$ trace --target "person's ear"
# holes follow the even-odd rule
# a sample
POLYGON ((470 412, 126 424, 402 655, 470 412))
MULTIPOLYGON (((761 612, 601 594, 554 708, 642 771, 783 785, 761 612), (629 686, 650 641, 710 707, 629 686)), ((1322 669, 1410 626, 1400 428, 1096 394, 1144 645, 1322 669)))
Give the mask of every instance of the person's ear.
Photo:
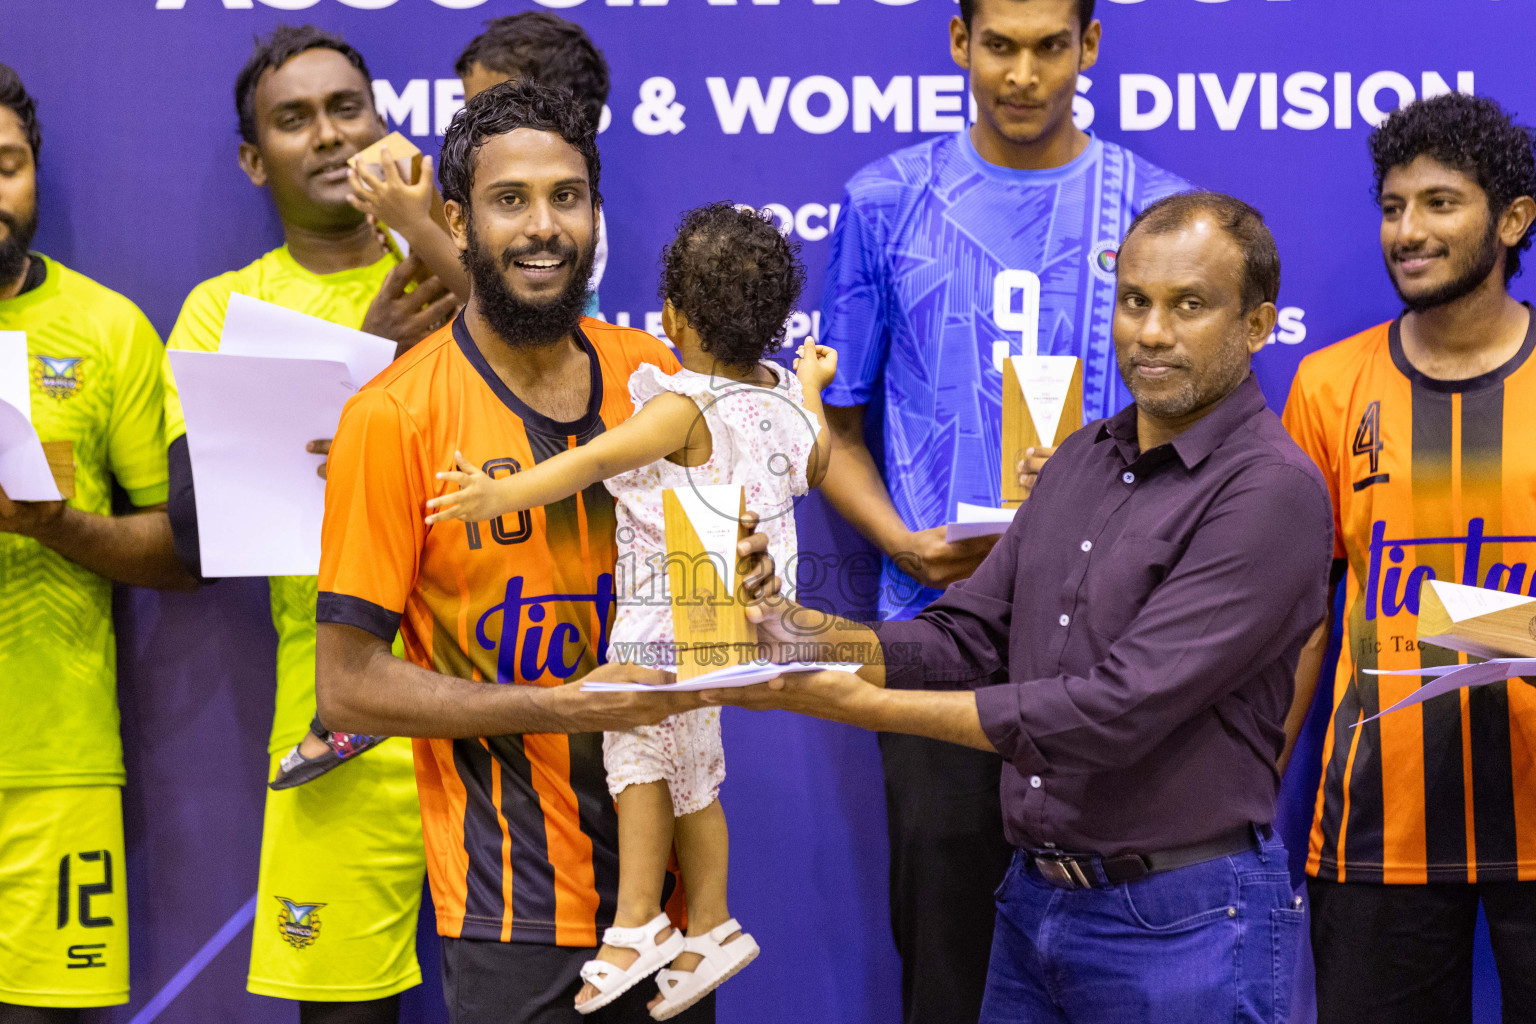
POLYGON ((1263 302, 1246 315, 1247 347, 1251 355, 1259 353, 1267 344, 1270 336, 1275 330, 1278 317, 1278 311, 1275 303, 1263 302))
POLYGON ((1102 28, 1101 22, 1094 18, 1083 32, 1080 55, 1079 72, 1085 72, 1094 66, 1098 60, 1102 28))
POLYGON ((686 328, 687 323, 686 318, 675 307, 670 300, 665 300, 662 315, 662 325, 663 333, 675 342, 686 328))
POLYGON ((1518 245, 1536 222, 1536 200, 1529 196, 1521 196, 1511 202, 1499 219, 1497 229, 1500 242, 1507 248, 1518 245))
POLYGON ((958 14, 951 18, 949 26, 952 59, 956 65, 965 70, 970 70, 969 53, 970 40, 968 28, 963 20, 958 14))
POLYGON ((467 231, 468 233, 467 212, 465 207, 456 200, 449 199, 444 202, 443 211, 449 235, 456 248, 461 252, 467 251, 468 247, 467 231))
POLYGON ((237 159, 240 167, 247 176, 251 183, 257 187, 264 187, 267 183, 267 173, 258 147, 252 143, 242 142, 239 147, 237 159))

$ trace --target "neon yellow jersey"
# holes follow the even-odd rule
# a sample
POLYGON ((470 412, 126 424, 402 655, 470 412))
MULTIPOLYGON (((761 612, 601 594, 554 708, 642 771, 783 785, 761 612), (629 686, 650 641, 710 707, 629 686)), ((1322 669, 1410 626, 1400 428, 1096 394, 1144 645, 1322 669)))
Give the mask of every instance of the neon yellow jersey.
MULTIPOLYGON (((114 477, 136 506, 155 506, 167 500, 160 338, 140 310, 126 298, 43 256, 46 275, 41 285, 0 304, 0 331, 26 332, 33 423, 42 440, 73 443, 76 493, 68 505, 85 512, 110 515, 114 477)), ((4 727, 0 729, 0 787, 122 785, 124 777, 118 715, 110 582, 29 539, 0 532, 0 605, 6 619, 0 631, 0 706, 5 709, 4 727)))
MULTIPOLYGON (((197 285, 185 301, 166 347, 198 351, 217 351, 229 296, 236 292, 349 327, 360 328, 368 307, 397 261, 389 254, 367 267, 325 275, 314 274, 297 263, 283 245, 241 269, 221 275, 197 285)), ((283 754, 303 737, 314 715, 314 694, 316 577, 272 577, 269 582, 272 620, 278 636, 276 709, 268 751, 283 754)), ((168 357, 164 362, 166 434, 168 443, 186 434, 185 422, 168 357)))

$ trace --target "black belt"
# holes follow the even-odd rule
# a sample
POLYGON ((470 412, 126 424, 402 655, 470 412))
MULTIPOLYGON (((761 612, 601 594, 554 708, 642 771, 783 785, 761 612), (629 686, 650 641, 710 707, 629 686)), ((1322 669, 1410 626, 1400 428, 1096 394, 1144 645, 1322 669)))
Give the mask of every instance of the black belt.
POLYGON ((1259 829, 1247 824, 1208 842, 1151 854, 1124 854, 1106 858, 1092 854, 1072 854, 1051 850, 1024 850, 1030 862, 1046 882, 1062 889, 1107 888, 1155 874, 1259 848, 1259 829))

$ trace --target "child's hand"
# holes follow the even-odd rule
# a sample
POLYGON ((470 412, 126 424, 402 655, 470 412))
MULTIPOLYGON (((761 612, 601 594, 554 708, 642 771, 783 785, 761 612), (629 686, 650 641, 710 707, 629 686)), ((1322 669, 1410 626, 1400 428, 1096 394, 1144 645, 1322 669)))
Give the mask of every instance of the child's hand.
POLYGON ((425 521, 428 526, 446 520, 481 521, 497 517, 507 511, 495 496, 495 480, 467 461, 461 452, 455 451, 455 461, 460 471, 439 472, 436 479, 457 484, 459 490, 429 500, 426 504, 429 509, 442 509, 426 517, 425 521))
POLYGON ((423 155, 417 180, 414 184, 407 183, 401 175, 397 161, 392 159, 387 147, 381 150, 383 178, 376 176, 363 164, 349 169, 349 178, 353 191, 347 201, 357 209, 373 217, 374 221, 394 228, 404 234, 432 222, 434 206, 437 200, 433 179, 433 166, 431 157, 423 155))
POLYGON ((804 387, 820 391, 831 383, 835 375, 837 364, 837 355, 835 350, 830 347, 816 344, 808 340, 803 343, 794 363, 795 372, 804 387))

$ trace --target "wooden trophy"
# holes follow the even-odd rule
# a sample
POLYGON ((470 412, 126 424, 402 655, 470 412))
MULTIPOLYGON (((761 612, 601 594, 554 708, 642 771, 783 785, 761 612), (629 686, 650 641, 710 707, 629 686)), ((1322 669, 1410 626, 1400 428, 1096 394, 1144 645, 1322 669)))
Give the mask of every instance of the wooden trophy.
POLYGON ((675 641, 677 679, 682 681, 755 657, 757 628, 745 615, 745 597, 736 570, 736 546, 747 534, 739 519, 745 514, 744 489, 733 484, 666 489, 663 494, 668 575, 675 641))
POLYGON ((1536 598, 1430 579, 1421 586, 1417 636, 1420 641, 1486 658, 1536 657, 1536 598))
POLYGON ((72 442, 68 440, 42 442, 42 447, 57 487, 63 499, 68 500, 75 496, 75 465, 73 455, 72 442))
POLYGON ((1053 447, 1082 425, 1083 391, 1082 361, 1074 356, 1049 356, 1026 355, 1006 357, 1003 365, 1001 494, 1003 507, 1018 507, 1027 496, 1019 482, 1018 466, 1029 447, 1053 447))
POLYGON ((418 147, 406 137, 396 131, 353 155, 347 162, 354 169, 366 168, 374 176, 382 178, 384 174, 381 151, 388 147, 404 182, 415 185, 419 177, 422 163, 422 154, 418 147))

